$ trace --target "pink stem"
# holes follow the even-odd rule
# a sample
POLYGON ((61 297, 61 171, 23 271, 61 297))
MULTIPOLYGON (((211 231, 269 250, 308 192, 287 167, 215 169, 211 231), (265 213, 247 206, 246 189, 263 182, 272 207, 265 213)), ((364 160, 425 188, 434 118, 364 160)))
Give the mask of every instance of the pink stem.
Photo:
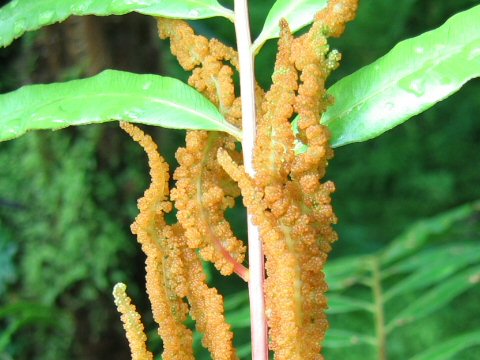
MULTIPOLYGON (((242 107, 242 127, 243 135, 242 146, 245 170, 252 177, 256 176, 253 166, 253 154, 256 132, 255 93, 255 83, 253 57, 251 50, 251 39, 250 35, 247 0, 234 0, 235 26, 240 69, 240 83, 242 107)), ((258 229, 252 222, 252 217, 249 213, 247 217, 248 231, 249 275, 249 290, 251 321, 252 360, 268 360, 268 342, 265 312, 264 285, 264 255, 258 229)))

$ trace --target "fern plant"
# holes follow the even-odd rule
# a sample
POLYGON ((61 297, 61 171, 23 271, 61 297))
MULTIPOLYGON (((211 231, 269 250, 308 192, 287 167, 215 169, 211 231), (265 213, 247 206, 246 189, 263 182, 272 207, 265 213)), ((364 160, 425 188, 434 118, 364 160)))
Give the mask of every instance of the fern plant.
MULTIPOLYGON (((325 89, 325 78, 338 66, 339 52, 329 49, 326 37, 340 35, 346 23, 354 17, 357 1, 277 1, 269 12, 262 31, 251 44, 246 1, 235 1, 234 12, 213 0, 191 1, 40 1, 13 0, 0 10, 0 44, 6 46, 25 32, 63 20, 72 15, 120 15, 133 12, 159 17, 160 37, 171 38, 172 50, 186 70, 194 69, 190 83, 197 91, 178 80, 157 75, 143 75, 107 70, 93 77, 60 84, 32 85, 0 96, 0 140, 9 140, 35 129, 50 129, 115 120, 193 130, 187 137, 187 147, 177 155, 184 170, 176 172, 177 186, 171 197, 178 209, 180 225, 167 225, 159 215, 171 209, 167 197, 165 168, 150 139, 129 124, 122 126, 146 149, 152 170, 152 185, 140 204, 141 213, 133 228, 147 256, 147 287, 162 337, 176 341, 165 343, 164 358, 190 357, 189 332, 180 325, 188 309, 205 335, 204 342, 214 358, 227 359, 236 357, 234 350, 226 351, 224 347, 231 342, 231 335, 223 319, 222 301, 213 290, 205 287, 195 249, 225 274, 236 273, 249 283, 252 326, 252 350, 254 359, 266 359, 268 355, 266 320, 267 315, 272 348, 278 358, 317 358, 326 325, 323 275, 321 271, 336 234, 329 228, 335 217, 331 211, 329 195, 334 189, 331 182, 321 183, 327 162, 333 154, 328 143, 336 147, 373 138, 403 122, 460 89, 464 83, 480 74, 480 33, 476 25, 480 12, 480 5, 456 15, 439 28, 400 43, 383 57, 325 89), (220 219, 210 226, 240 193, 249 212, 249 270, 243 264, 243 245, 223 230, 229 226, 220 219), (194 35, 187 24, 174 19, 194 20, 221 15, 234 23, 237 37, 237 52, 218 42, 194 35), (280 36, 279 51, 273 75, 273 85, 267 93, 256 85, 253 73, 253 59, 266 41, 280 36), (190 212, 192 204, 187 202, 188 191, 198 192, 201 212, 190 212), (234 69, 239 69, 241 98, 235 93, 232 78, 234 69), (265 312, 263 247, 267 256, 266 298, 268 308, 265 312), (304 36, 294 39, 292 33, 314 22, 304 36), (201 308, 215 307, 216 320, 201 308), (195 175, 200 179, 196 191, 190 184, 195 175), (173 322, 163 322, 169 310, 173 322), (159 298, 164 290, 168 295, 165 302, 159 298), (235 147, 241 141, 242 155, 235 147), (237 166, 243 156, 243 167, 237 166), (165 283, 158 283, 163 275, 165 283)), ((354 272, 361 272, 364 283, 374 290, 379 358, 385 357, 385 335, 414 313, 421 313, 421 305, 411 306, 385 326, 382 297, 394 297, 402 286, 412 289, 420 287, 414 278, 392 288, 389 296, 382 294, 380 271, 406 273, 413 265, 393 265, 405 254, 389 255, 395 244, 383 254, 366 259, 359 257, 354 272)), ((122 285, 115 287, 116 302, 122 315, 134 358, 147 358, 152 355, 142 346, 141 326, 122 285)), ((331 294, 331 309, 351 306, 372 311, 372 304, 331 294)), ((456 283, 476 283, 479 268, 473 267, 460 276, 456 283)), ((358 341, 374 342, 362 335, 358 341)))
MULTIPOLYGON (((399 335, 397 330, 411 325, 443 308, 447 304, 467 291, 478 286, 479 280, 479 243, 470 237, 478 231, 478 227, 452 234, 451 231, 460 225, 468 229, 468 221, 474 218, 480 209, 478 200, 416 223, 395 239, 385 248, 373 254, 360 255, 331 260, 326 268, 327 277, 330 288, 329 294, 330 314, 332 325, 325 342, 325 347, 334 355, 340 355, 334 350, 363 346, 371 348, 379 359, 387 359, 388 340, 399 335), (355 323, 354 319, 366 315, 370 320, 374 331, 355 329, 349 325, 355 323), (457 239, 454 243, 444 240, 453 236, 457 239)), ((480 338, 478 328, 447 339, 414 355, 408 347, 405 356, 417 360, 459 358, 460 353, 479 344, 480 338)), ((343 353, 340 358, 348 358, 343 353)))

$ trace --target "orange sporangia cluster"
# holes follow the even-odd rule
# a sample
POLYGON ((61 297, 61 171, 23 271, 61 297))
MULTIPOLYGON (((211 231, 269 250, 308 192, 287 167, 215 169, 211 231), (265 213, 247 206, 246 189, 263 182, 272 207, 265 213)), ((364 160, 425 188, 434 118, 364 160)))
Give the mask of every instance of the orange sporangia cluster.
POLYGON ((240 99, 235 97, 233 77, 234 69, 231 67, 238 68, 238 63, 237 52, 232 48, 225 45, 216 39, 208 39, 202 36, 195 35, 193 29, 183 20, 160 18, 158 22, 159 35, 161 39, 170 39, 171 49, 172 54, 176 56, 181 66, 188 71, 192 71, 192 75, 189 79, 189 84, 201 92, 215 104, 223 115, 233 124, 239 125, 241 116, 240 99))
POLYGON ((132 232, 137 235, 137 239, 146 255, 146 288, 151 303, 154 320, 160 325, 158 331, 164 343, 164 349, 163 358, 168 359, 193 359, 193 334, 183 323, 186 319, 188 314, 188 306, 177 293, 185 296, 186 292, 185 285, 181 278, 184 273, 184 265, 180 258, 178 246, 165 236, 169 230, 164 219, 164 213, 171 210, 171 204, 168 200, 169 191, 168 186, 169 173, 167 164, 158 153, 156 144, 137 127, 128 123, 121 123, 121 127, 136 141, 141 145, 147 154, 150 168, 151 184, 142 197, 138 202, 139 214, 132 225, 132 232))
MULTIPOLYGON (((185 148, 180 148, 175 155, 180 165, 173 174, 177 184, 172 191, 172 198, 178 211, 177 218, 185 230, 189 246, 200 250, 202 258, 213 263, 222 274, 228 275, 234 272, 245 278, 247 273, 242 265, 246 249, 242 241, 236 238, 229 224, 224 217, 225 210, 234 205, 234 198, 240 195, 238 188, 231 180, 216 161, 217 150, 221 147, 228 149, 239 160, 241 155, 235 152, 235 139, 226 134, 216 132, 188 131, 185 148)), ((188 83, 195 87, 214 103, 227 120, 236 125, 240 123, 240 100, 235 95, 233 79, 234 70, 227 62, 237 68, 237 54, 233 49, 224 45, 215 39, 208 40, 202 36, 197 36, 185 21, 171 19, 159 19, 158 24, 160 38, 170 38, 171 50, 185 70, 194 70, 188 83)))
POLYGON ((236 351, 233 347, 233 334, 230 330, 230 325, 227 324, 223 315, 224 310, 223 297, 219 294, 215 288, 209 288, 206 284, 206 278, 201 261, 195 251, 185 246, 183 255, 185 263, 188 264, 187 273, 187 282, 189 290, 188 300, 190 305, 190 315, 195 320, 197 330, 205 335, 202 340, 203 346, 209 350, 213 359, 218 359, 233 360, 237 359, 236 351))
POLYGON ((333 101, 326 93, 325 82, 331 71, 337 67, 340 53, 329 50, 326 37, 330 35, 338 36, 344 28, 345 23, 354 17, 357 1, 342 1, 331 1, 326 9, 318 14, 310 30, 299 38, 293 38, 286 22, 282 20, 278 52, 270 90, 265 95, 258 121, 254 162, 256 176, 251 178, 223 151, 218 151, 218 160, 233 179, 237 181, 241 189, 244 202, 259 228, 266 258, 267 279, 265 283, 266 309, 269 327, 270 347, 275 353, 275 359, 321 359, 320 350, 328 325, 325 313, 327 302, 325 295, 327 287, 323 270, 332 243, 338 238, 331 225, 337 221, 331 206, 330 194, 335 190, 332 181, 321 182, 333 152, 329 145, 330 134, 327 128, 320 124, 321 115, 333 101), (308 148, 303 154, 295 154, 295 141, 303 142, 308 148), (293 134, 291 121, 294 114, 298 114, 298 134, 293 134))
POLYGON ((298 74, 290 60, 293 37, 290 33, 287 22, 283 20, 281 24, 281 35, 274 72, 272 76, 273 83, 270 89, 264 96, 258 119, 255 149, 254 166, 256 170, 256 181, 263 186, 280 181, 290 172, 290 165, 294 158, 293 150, 294 138, 290 122, 294 110, 293 105, 298 87, 298 74))
POLYGON ((245 254, 245 247, 242 241, 236 238, 224 216, 225 209, 234 206, 234 198, 240 194, 238 189, 216 161, 215 154, 219 147, 232 148, 233 143, 222 134, 213 132, 209 133, 202 131, 189 131, 186 138, 186 147, 178 149, 176 157, 180 165, 173 174, 177 184, 172 191, 172 197, 178 210, 177 217, 184 229, 190 248, 200 248, 200 254, 204 260, 212 261, 222 274, 227 275, 235 271, 241 275, 245 272, 242 264, 245 254))
POLYGON ((147 339, 144 330, 143 324, 141 323, 140 316, 137 312, 135 306, 131 304, 131 300, 126 293, 126 286, 122 283, 118 283, 114 288, 113 293, 118 311, 121 313, 121 318, 131 350, 132 360, 148 360, 153 359, 153 354, 148 351, 145 344, 147 339))
MULTIPOLYGON (((148 156, 151 176, 151 185, 138 202, 139 214, 132 225, 132 230, 146 255, 146 284, 154 319, 159 325, 158 331, 164 343, 163 359, 194 359, 193 350, 193 332, 183 324, 189 313, 196 321, 197 329, 204 334, 203 344, 211 353, 213 359, 224 360, 236 359, 235 351, 233 347, 233 335, 223 313, 223 300, 216 290, 208 287, 201 262, 196 252, 188 247, 184 229, 179 224, 167 225, 164 219, 164 214, 172 209, 169 199, 168 179, 169 177, 168 166, 158 153, 156 144, 136 126, 126 123, 121 123, 121 127, 136 141, 143 147, 148 156), (204 309, 208 309, 208 316, 201 313, 204 309)), ((144 339, 143 333, 137 332, 139 339, 144 339)))
MULTIPOLYGON (((242 265, 245 255, 245 245, 234 234, 224 215, 227 209, 234 206, 236 197, 242 195, 243 201, 259 230, 266 258, 265 298, 270 344, 277 360, 298 360, 321 359, 321 347, 328 325, 325 313, 327 285, 323 271, 332 243, 338 238, 332 226, 337 220, 332 210, 330 194, 336 189, 331 181, 322 181, 333 152, 329 144, 330 132, 320 122, 322 115, 333 100, 326 92, 325 83, 331 71, 337 67, 341 56, 336 50, 330 51, 326 37, 341 35, 347 22, 355 16, 358 0, 331 0, 326 8, 317 14, 310 30, 298 38, 293 36, 285 20, 280 21, 280 37, 271 88, 266 92, 256 85, 257 129, 254 157, 255 177, 246 174, 234 137, 218 132, 187 131, 186 146, 175 153, 180 166, 173 172, 176 185, 169 196, 168 167, 159 154, 152 139, 130 123, 120 125, 146 150, 153 180, 138 204, 140 213, 131 227, 146 254, 147 288, 155 320, 159 325, 159 333, 164 342, 163 359, 193 359, 192 333, 183 323, 189 314, 195 320, 197 329, 204 334, 202 342, 216 360, 231 360, 237 358, 232 344, 233 336, 223 314, 223 300, 215 288, 208 288, 200 257, 211 262, 224 276, 234 272, 248 281, 248 270, 242 265), (178 224, 167 225, 163 215, 172 209, 171 200, 176 205, 178 224), (306 150, 300 154, 295 151, 300 143, 306 150)), ((239 127, 241 123, 240 98, 235 95, 233 76, 238 69, 237 52, 216 40, 196 35, 186 21, 171 19, 158 19, 159 37, 170 39, 172 52, 185 70, 193 72, 188 82, 214 103, 229 122, 239 127)), ((119 289, 116 296, 132 350, 148 358, 142 326, 128 298, 119 289)))

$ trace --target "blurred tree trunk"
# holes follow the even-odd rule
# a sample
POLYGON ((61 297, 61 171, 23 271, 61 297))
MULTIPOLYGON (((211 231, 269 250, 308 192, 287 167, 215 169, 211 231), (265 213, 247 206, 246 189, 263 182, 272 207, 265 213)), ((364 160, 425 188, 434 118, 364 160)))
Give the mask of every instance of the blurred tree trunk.
POLYGON ((150 17, 133 13, 124 16, 100 17, 91 16, 77 17, 71 17, 62 23, 47 27, 41 30, 31 46, 24 47, 29 59, 35 59, 34 69, 28 66, 30 60, 21 61, 23 68, 20 72, 28 76, 27 81, 35 83, 59 81, 94 75, 107 68, 144 73, 161 73, 159 43, 154 20, 150 17))

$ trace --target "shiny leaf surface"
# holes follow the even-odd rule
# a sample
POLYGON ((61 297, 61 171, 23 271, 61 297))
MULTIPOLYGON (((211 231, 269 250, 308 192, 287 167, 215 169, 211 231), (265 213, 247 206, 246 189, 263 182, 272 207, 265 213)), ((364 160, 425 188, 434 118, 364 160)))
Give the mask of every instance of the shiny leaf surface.
POLYGON ((322 122, 329 127, 332 133, 332 145, 336 147, 373 138, 402 123, 425 110, 459 90, 468 80, 480 76, 480 4, 468 10, 452 16, 445 24, 434 30, 399 43, 388 53, 373 63, 342 79, 333 85, 328 91, 336 100, 335 104, 329 108, 322 118, 322 122))
POLYGON ((36 30, 44 26, 63 21, 70 16, 95 15, 99 16, 122 15, 131 12, 137 12, 145 15, 189 19, 196 19, 221 16, 233 19, 233 14, 230 10, 223 7, 215 0, 113 0, 109 1, 99 0, 21 0, 13 0, 0 9, 0 47, 9 45, 15 39, 20 37, 27 31, 36 30))
POLYGON ((154 75, 139 75, 120 71, 108 70, 93 77, 69 82, 44 85, 30 85, 0 96, 0 141, 15 138, 29 130, 42 129, 58 129, 73 125, 79 125, 117 120, 181 129, 198 129, 224 131, 238 137, 242 136, 239 130, 227 122, 212 103, 191 87, 176 79, 154 75))

